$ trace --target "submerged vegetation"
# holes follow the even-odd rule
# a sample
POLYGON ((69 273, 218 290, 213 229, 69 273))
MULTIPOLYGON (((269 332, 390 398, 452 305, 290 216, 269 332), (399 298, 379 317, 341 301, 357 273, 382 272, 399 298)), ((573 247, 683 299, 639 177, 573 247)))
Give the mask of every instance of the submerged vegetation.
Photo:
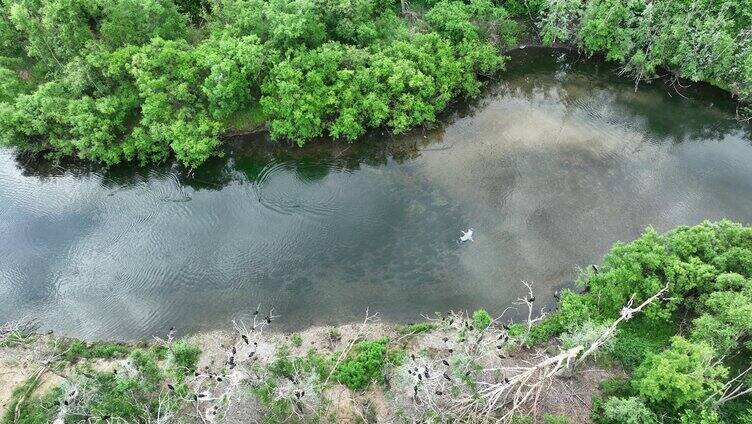
MULTIPOLYGON (((587 270, 580 280, 584 290, 562 292, 559 307, 547 316, 509 325, 485 312, 439 314, 428 322, 395 327, 380 335, 367 324, 344 326, 339 330, 321 329, 279 337, 262 335, 266 320, 247 330, 243 324, 213 352, 202 352, 197 343, 182 339, 150 345, 70 342, 56 343, 57 370, 75 366, 71 375, 42 393, 32 394, 39 383, 38 374, 15 388, 2 422, 43 423, 62 416, 66 422, 119 420, 144 422, 155 419, 206 422, 232 417, 270 422, 333 422, 354 417, 365 422, 454 422, 567 423, 591 421, 600 424, 745 424, 752 420, 752 228, 724 221, 674 229, 662 235, 650 228, 637 241, 616 244, 599 267, 587 270), (600 389, 588 391, 585 374, 601 373, 600 389), (254 405, 243 394, 255 396, 259 408, 250 416, 245 404, 254 405), (588 395, 588 402, 572 390, 576 385, 588 395), (376 407, 373 399, 383 399, 385 406, 376 407), (560 384, 570 389, 557 393, 560 384)), ((531 290, 516 303, 533 311, 535 300, 531 290)))

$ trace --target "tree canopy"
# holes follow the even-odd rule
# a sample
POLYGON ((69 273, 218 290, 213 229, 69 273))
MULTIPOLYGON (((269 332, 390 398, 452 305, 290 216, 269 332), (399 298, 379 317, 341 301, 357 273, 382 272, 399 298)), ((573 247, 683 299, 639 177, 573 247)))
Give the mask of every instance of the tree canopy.
POLYGON ((624 71, 633 75, 639 80, 655 78, 667 70, 692 81, 706 81, 729 90, 743 99, 752 98, 752 0, 549 0, 541 6, 540 24, 542 37, 546 42, 563 41, 573 43, 591 53, 603 53, 607 59, 622 62, 624 71))
POLYGON ((487 0, 446 0, 410 5, 389 0, 206 0, 9 0, 0 3, 0 114, 0 142, 24 152, 43 153, 51 158, 76 157, 111 165, 125 161, 158 162, 172 156, 188 167, 195 167, 219 152, 219 135, 239 116, 260 110, 275 139, 286 139, 301 145, 315 137, 328 136, 352 142, 370 128, 384 126, 395 132, 432 121, 454 98, 478 96, 483 79, 502 69, 505 61, 500 50, 515 40, 516 26, 504 8, 487 0))

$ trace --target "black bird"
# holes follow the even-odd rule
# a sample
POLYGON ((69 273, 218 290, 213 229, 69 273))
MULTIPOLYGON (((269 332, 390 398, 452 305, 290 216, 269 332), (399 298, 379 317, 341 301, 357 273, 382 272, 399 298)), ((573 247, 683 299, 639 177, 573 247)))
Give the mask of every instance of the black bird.
POLYGON ((533 303, 535 300, 535 296, 532 295, 526 299, 528 303, 533 303))
POLYGON ((415 355, 411 353, 411 358, 414 362, 416 359, 415 355))
POLYGON ((422 381, 422 376, 419 372, 417 375, 418 376, 418 380, 421 381, 422 381))
POLYGON ((198 396, 194 394, 193 398, 195 402, 196 401, 198 400, 198 396))
POLYGON ((443 340, 444 342, 448 342, 449 338, 448 337, 444 337, 443 340))
POLYGON ((223 381, 222 377, 218 376, 217 375, 216 380, 217 382, 221 382, 223 381))
POLYGON ((453 317, 451 320, 450 318, 449 324, 450 326, 453 325, 454 321, 453 317))
POLYGON ((435 392, 435 393, 440 396, 443 394, 442 391, 438 390, 435 392))
POLYGON ((453 353, 453 349, 451 348, 449 348, 448 351, 450 354, 453 353))
POLYGON ((510 327, 506 324, 502 324, 502 328, 505 330, 508 330, 509 328, 510 327))
POLYGON ((413 375, 413 371, 412 370, 408 370, 408 373, 409 375, 413 375))
POLYGON ((427 368, 424 371, 424 376, 426 379, 430 378, 429 372, 427 368))
POLYGON ((560 300, 560 294, 559 290, 556 290, 553 295, 554 299, 559 300, 560 300))
POLYGON ((444 371, 443 376, 444 378, 449 381, 453 381, 452 380, 449 375, 445 372, 444 371))
POLYGON ((69 404, 69 403, 66 399, 64 402, 64 405, 68 406, 69 404))
POLYGON ((194 372, 194 376, 196 376, 196 377, 200 375, 200 373, 196 371, 194 372))
POLYGON ((113 374, 117 374, 117 369, 113 369, 112 373, 113 371, 113 374))
POLYGON ((593 263, 592 267, 595 273, 598 274, 599 272, 599 271, 598 267, 594 264, 593 263))
POLYGON ((167 384, 167 386, 169 390, 174 391, 175 389, 173 385, 171 384, 167 384))
POLYGON ((469 330, 473 331, 474 330, 474 326, 472 325, 470 325, 468 326, 469 330))
POLYGON ((237 352, 236 348, 234 345, 232 348, 232 353, 234 356, 237 352))
POLYGON ((248 356, 250 358, 252 358, 254 356, 255 352, 256 351, 253 351, 249 353, 248 356))
POLYGON ((200 393, 196 396, 199 398, 207 397, 206 396, 206 394, 204 393, 200 393))
POLYGON ((259 314, 259 308, 257 307, 253 314, 255 316, 259 314))
POLYGON ((258 346, 258 344, 255 340, 254 342, 254 346, 258 346))
POLYGON ((448 361, 446 360, 442 360, 442 362, 445 366, 449 366, 450 365, 448 361))
POLYGON ((469 369, 468 371, 466 371, 465 375, 468 376, 470 376, 471 372, 469 369))
POLYGON ((242 335, 241 336, 247 346, 249 344, 249 340, 247 336, 244 334, 242 335))
POLYGON ((266 321, 269 325, 272 321, 272 320, 270 316, 266 316, 266 321))
POLYGON ((503 381, 505 383, 503 384, 508 384, 510 380, 509 379, 505 377, 503 381))
POLYGON ((302 398, 305 394, 305 391, 303 390, 301 390, 301 396, 302 398))

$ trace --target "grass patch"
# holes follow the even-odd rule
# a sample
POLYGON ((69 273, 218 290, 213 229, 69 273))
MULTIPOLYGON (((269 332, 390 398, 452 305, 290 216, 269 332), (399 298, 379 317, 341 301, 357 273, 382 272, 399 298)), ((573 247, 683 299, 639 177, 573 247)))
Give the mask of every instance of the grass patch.
POLYGON ((132 351, 132 347, 124 344, 109 342, 100 342, 88 343, 78 340, 72 340, 68 345, 63 345, 61 349, 63 352, 62 359, 71 362, 75 362, 81 359, 87 359, 102 358, 106 359, 115 358, 121 358, 125 357, 132 351))
POLYGON ((543 420, 544 424, 570 424, 570 419, 565 416, 560 416, 547 413, 543 415, 543 420))
POLYGON ((0 347, 14 347, 27 345, 34 341, 34 334, 30 332, 26 331, 13 331, 0 338, 0 347))
POLYGON ((19 415, 18 424, 46 424, 52 422, 58 410, 58 402, 62 394, 61 388, 54 388, 40 397, 29 397, 38 384, 38 379, 29 379, 14 389, 9 403, 2 419, 2 424, 13 424, 15 421, 15 411, 18 405, 19 415))
POLYGON ((302 346, 303 340, 302 342, 302 337, 297 333, 293 333, 291 336, 291 341, 294 346, 298 347, 302 346))
POLYGON ((398 333, 403 335, 410 334, 416 334, 428 332, 435 330, 438 327, 434 324, 429 322, 422 322, 418 323, 415 323, 397 327, 398 333))

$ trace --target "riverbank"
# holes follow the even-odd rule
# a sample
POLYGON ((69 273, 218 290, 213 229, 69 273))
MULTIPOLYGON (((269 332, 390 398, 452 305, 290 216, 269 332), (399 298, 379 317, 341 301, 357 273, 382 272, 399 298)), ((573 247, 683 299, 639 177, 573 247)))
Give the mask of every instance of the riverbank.
POLYGON ((85 422, 273 422, 487 422, 560 424, 594 422, 598 424, 745 424, 752 421, 752 326, 752 228, 724 220, 680 227, 662 234, 649 227, 640 238, 627 244, 616 243, 600 265, 582 271, 583 292, 565 290, 554 295, 559 301, 556 310, 543 309, 531 284, 523 282, 525 293, 512 303, 527 319, 513 323, 502 315, 494 318, 484 310, 439 314, 407 326, 382 325, 375 314, 367 313, 362 323, 331 327, 312 327, 299 333, 274 332, 282 320, 273 309, 257 309, 250 320, 232 322, 232 331, 204 333, 179 339, 171 328, 146 343, 87 342, 34 333, 32 322, 8 323, 0 330, 0 375, 3 379, 0 401, 4 407, 3 424, 85 422))
MULTIPOLYGON (((345 422, 392 423, 441 418, 442 411, 451 412, 465 396, 487 384, 514 378, 513 374, 563 350, 556 341, 531 349, 519 345, 519 334, 500 342, 504 329, 498 323, 482 330, 483 318, 455 316, 410 326, 387 325, 370 316, 367 322, 330 327, 313 327, 297 333, 276 333, 262 318, 256 322, 256 330, 251 331, 252 324, 237 324, 236 331, 219 331, 193 335, 179 341, 164 339, 143 343, 82 342, 52 335, 30 334, 15 343, 5 343, 0 348, 0 406, 4 412, 3 423, 35 423, 79 413, 98 422, 107 422, 108 415, 127 409, 116 386, 98 383, 107 378, 134 382, 128 393, 135 392, 134 399, 149 400, 137 416, 157 418, 148 412, 150 402, 172 406, 161 412, 163 418, 169 414, 169 422, 345 422), (158 381, 147 382, 148 366, 137 366, 141 353, 154 354, 154 364, 160 369, 158 381), (187 345, 197 347, 195 362, 178 359, 187 345), (500 369, 508 369, 510 373, 501 376, 500 369)), ((620 369, 589 363, 570 377, 555 376, 538 396, 535 409, 518 409, 515 422, 588 423, 592 397, 599 395, 599 381, 624 374, 620 369)), ((505 413, 503 408, 491 416, 497 418, 505 413)), ((467 414, 473 420, 481 416, 467 414)))

